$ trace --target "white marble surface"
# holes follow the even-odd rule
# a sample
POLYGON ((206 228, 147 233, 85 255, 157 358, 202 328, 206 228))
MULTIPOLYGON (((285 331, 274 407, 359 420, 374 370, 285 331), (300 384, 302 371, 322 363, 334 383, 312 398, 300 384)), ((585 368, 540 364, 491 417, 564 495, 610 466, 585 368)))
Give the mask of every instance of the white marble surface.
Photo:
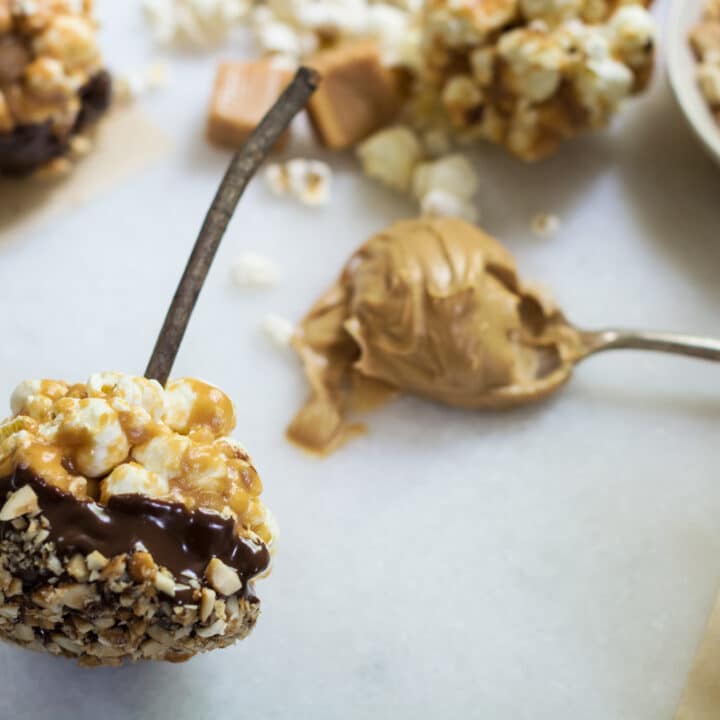
MULTIPOLYGON (((272 199, 261 182, 251 187, 236 215, 194 317, 175 372, 205 376, 237 399, 240 436, 254 456, 284 535, 273 575, 259 586, 265 613, 251 638, 238 646, 179 666, 151 665, 96 671, 6 647, 0 648, 0 717, 21 720, 154 720, 202 718, 479 718, 497 720, 654 720, 671 718, 720 579, 720 488, 717 471, 720 368, 702 362, 630 353, 595 358, 582 367, 567 390, 541 407, 501 415, 465 413, 407 398, 370 417, 371 433, 324 462, 307 457, 283 441, 283 427, 306 394, 296 359, 273 348, 258 329, 265 312, 296 318, 331 280, 350 250, 372 232, 413 209, 360 176, 352 158, 335 159, 335 196, 330 208, 315 211, 272 199), (282 285, 273 291, 242 292, 231 284, 230 262, 244 249, 275 257, 285 271, 282 285)), ((649 95, 633 103, 610 133, 572 143, 556 159, 528 168, 490 147, 478 155, 484 226, 506 241, 526 275, 551 287, 573 320, 582 325, 622 324, 720 335, 720 174, 683 123, 660 72, 649 95), (537 240, 528 227, 538 210, 559 213, 563 227, 555 239, 537 240)), ((166 161, 23 240, 0 241, 3 341, 0 345, 0 393, 7 396, 21 377, 52 376, 81 379, 97 369, 142 370, 187 253, 227 158, 205 146, 201 135, 213 57, 174 58, 171 84, 145 103, 149 114, 170 129, 176 149, 166 161)), ((140 66, 153 55, 135 2, 105 2, 101 4, 108 55, 114 67, 140 66)), ((287 153, 323 155, 301 141, 287 153)))

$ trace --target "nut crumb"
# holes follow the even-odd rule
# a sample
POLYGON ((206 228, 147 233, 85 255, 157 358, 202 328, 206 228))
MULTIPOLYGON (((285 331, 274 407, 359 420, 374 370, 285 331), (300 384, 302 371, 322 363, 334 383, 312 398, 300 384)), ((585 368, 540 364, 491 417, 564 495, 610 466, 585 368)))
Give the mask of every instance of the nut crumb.
POLYGON ((38 512, 39 508, 37 495, 29 485, 26 485, 10 495, 0 511, 0 521, 10 521, 25 515, 38 512))
POLYGON ((215 591, 209 588, 203 588, 202 592, 200 608, 200 621, 205 623, 212 613, 214 608, 216 597, 215 591))
POLYGON ((531 222, 531 228, 533 233, 538 237, 545 239, 551 238, 557 234, 560 226, 560 220, 556 215, 545 213, 538 213, 533 218, 531 222))
POLYGON ((223 595, 229 596, 239 591, 242 587, 242 583, 236 571, 217 558, 213 558, 208 565, 206 572, 206 577, 213 588, 218 592, 223 595))
POLYGON ((173 577, 165 571, 160 571, 156 573, 154 583, 157 590, 171 597, 175 597, 175 583, 173 577))
POLYGON ((103 555, 99 551, 94 551, 88 555, 86 559, 87 566, 90 571, 99 571, 103 569, 108 564, 109 560, 103 555))
POLYGON ((67 564, 67 570, 69 575, 79 582, 85 582, 88 578, 88 568, 85 560, 81 554, 77 553, 71 557, 67 564))
POLYGON ((208 638, 224 634, 227 626, 226 622, 218 618, 212 625, 205 627, 197 628, 196 633, 199 637, 208 638))

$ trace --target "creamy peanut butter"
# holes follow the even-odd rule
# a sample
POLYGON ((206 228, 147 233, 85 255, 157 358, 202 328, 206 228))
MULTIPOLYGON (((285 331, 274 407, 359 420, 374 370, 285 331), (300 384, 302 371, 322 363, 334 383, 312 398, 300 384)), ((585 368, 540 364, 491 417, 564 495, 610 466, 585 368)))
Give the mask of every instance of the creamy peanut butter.
POLYGON ((460 219, 421 219, 398 222, 369 240, 350 258, 336 284, 320 298, 302 322, 293 343, 303 362, 313 394, 288 428, 288 438, 309 450, 328 453, 363 428, 346 420, 352 411, 380 404, 400 392, 414 393, 453 406, 472 408, 502 408, 537 401, 550 394, 569 379, 580 345, 579 335, 549 298, 520 281, 513 258, 494 238, 460 219))

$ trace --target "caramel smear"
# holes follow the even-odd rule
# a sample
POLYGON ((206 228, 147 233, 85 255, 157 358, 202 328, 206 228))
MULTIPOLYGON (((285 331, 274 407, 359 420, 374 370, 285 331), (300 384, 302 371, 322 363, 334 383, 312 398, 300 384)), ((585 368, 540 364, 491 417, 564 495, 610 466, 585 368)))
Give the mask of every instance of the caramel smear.
MULTIPOLYGON (((272 59, 263 59, 258 61, 244 62, 223 62, 218 67, 208 116, 207 133, 208 139, 214 144, 231 149, 238 149, 248 138, 270 108, 275 103, 292 79, 293 72, 274 63, 272 59)), ((278 145, 282 147, 288 142, 289 130, 281 139, 278 145)))
POLYGON ((402 391, 419 395, 450 405, 474 409, 504 408, 540 401, 568 381, 582 344, 579 335, 549 298, 520 281, 512 256, 492 237, 461 219, 427 218, 399 222, 369 240, 350 258, 336 284, 320 298, 301 323, 293 343, 304 364, 312 395, 288 428, 288 438, 309 451, 330 453, 363 428, 346 420, 350 413, 383 404, 402 391))

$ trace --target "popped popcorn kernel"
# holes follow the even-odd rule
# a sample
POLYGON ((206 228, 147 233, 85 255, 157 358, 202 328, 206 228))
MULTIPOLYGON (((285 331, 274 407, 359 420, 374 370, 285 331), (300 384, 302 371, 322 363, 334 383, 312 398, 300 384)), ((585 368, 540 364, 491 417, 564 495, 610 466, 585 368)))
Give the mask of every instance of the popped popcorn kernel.
POLYGON ((360 160, 365 174, 396 190, 407 191, 410 187, 413 170, 421 159, 423 154, 423 148, 417 136, 412 129, 402 126, 396 126, 379 131, 358 146, 357 153, 360 160))

